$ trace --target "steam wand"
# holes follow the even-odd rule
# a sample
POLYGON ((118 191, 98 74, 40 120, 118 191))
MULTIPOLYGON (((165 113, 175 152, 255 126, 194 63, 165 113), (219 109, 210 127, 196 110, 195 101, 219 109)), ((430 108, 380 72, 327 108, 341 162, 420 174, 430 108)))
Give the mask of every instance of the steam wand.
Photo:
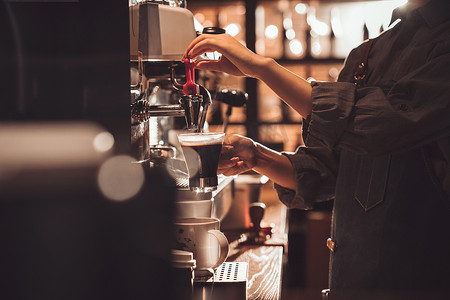
POLYGON ((215 99, 213 100, 217 100, 223 103, 227 104, 227 109, 224 121, 223 122, 223 130, 225 133, 229 124, 229 119, 232 113, 232 108, 235 107, 241 107, 246 105, 247 103, 248 98, 248 94, 246 93, 234 90, 223 89, 223 90, 216 94, 215 99))

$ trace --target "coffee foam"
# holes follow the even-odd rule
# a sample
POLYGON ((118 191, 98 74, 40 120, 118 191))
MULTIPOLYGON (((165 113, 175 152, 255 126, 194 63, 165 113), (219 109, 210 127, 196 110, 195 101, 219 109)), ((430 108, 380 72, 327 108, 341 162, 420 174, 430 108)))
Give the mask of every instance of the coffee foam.
POLYGON ((193 133, 195 134, 181 134, 178 136, 180 143, 181 144, 185 146, 194 146, 205 145, 222 143, 224 135, 224 133, 211 133, 197 134, 193 133))

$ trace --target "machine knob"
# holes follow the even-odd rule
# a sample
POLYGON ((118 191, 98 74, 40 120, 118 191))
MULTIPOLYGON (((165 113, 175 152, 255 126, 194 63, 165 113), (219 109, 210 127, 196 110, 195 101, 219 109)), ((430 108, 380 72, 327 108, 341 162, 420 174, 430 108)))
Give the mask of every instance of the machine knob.
POLYGON ((202 32, 204 34, 224 34, 226 32, 225 29, 218 27, 205 27, 202 32))
POLYGON ((132 124, 144 122, 150 118, 150 113, 149 109, 150 105, 148 101, 142 100, 138 100, 131 105, 131 112, 132 124))
POLYGON ((248 94, 244 92, 233 90, 224 89, 215 94, 215 98, 214 99, 233 107, 241 107, 246 105, 248 100, 248 94))

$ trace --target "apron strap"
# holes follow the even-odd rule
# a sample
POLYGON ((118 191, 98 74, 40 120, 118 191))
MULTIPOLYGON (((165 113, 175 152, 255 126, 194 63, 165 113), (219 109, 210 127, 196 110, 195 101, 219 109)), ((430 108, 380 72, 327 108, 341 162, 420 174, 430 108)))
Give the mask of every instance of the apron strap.
POLYGON ((369 39, 366 44, 365 47, 363 54, 361 58, 361 61, 357 68, 356 72, 355 72, 353 77, 355 85, 360 86, 367 73, 367 62, 369 54, 371 48, 373 43, 373 39, 369 39))

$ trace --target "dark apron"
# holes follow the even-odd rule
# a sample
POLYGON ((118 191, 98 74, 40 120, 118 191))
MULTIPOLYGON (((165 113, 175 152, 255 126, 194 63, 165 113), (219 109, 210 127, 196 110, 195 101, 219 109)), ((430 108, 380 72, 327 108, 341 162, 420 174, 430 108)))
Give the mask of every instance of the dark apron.
POLYGON ((419 148, 400 154, 377 157, 369 157, 342 150, 334 205, 332 235, 331 239, 336 243, 335 251, 331 254, 330 290, 365 290, 369 289, 386 290, 427 290, 444 289, 450 287, 450 202, 439 190, 440 186, 434 178, 424 148, 419 148))

